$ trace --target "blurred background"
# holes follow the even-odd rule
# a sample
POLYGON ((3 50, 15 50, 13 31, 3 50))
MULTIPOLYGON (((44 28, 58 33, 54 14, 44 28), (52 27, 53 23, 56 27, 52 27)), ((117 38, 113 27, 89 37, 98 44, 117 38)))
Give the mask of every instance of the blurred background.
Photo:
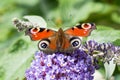
MULTIPOLYGON (((31 41, 29 37, 24 35, 24 32, 19 33, 15 27, 12 22, 12 19, 15 17, 22 19, 23 17, 24 16, 29 15, 33 15, 42 16, 45 20, 47 22, 48 28, 55 28, 57 29, 61 27, 64 29, 71 27, 78 23, 89 22, 93 22, 97 25, 97 30, 93 31, 91 35, 85 40, 94 40, 100 43, 105 42, 110 42, 117 46, 120 46, 120 0, 0 0, 0 80, 22 80, 24 77, 25 70, 30 66, 30 62, 34 59, 34 55, 35 51, 38 51, 37 44, 37 42, 35 42, 31 41)), ((120 80, 120 67, 118 66, 117 66, 114 73, 113 74, 115 80, 120 80)), ((98 71, 103 75, 101 76, 105 77, 105 74, 103 66, 100 67, 103 67, 98 71)))

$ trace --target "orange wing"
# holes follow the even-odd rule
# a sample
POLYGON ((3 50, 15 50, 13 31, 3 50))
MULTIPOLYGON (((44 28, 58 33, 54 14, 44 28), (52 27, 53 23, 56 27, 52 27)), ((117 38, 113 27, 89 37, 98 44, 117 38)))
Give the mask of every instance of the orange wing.
POLYGON ((83 24, 75 26, 69 29, 65 30, 65 33, 71 35, 75 36, 79 36, 84 37, 89 36, 92 30, 96 29, 96 28, 95 24, 91 23, 83 23, 83 24))
POLYGON ((26 29, 26 33, 25 31, 26 35, 29 35, 31 39, 32 40, 36 41, 34 40, 40 40, 46 38, 47 38, 54 35, 56 32, 52 30, 44 28, 34 27, 36 28, 29 28, 27 31, 26 29))

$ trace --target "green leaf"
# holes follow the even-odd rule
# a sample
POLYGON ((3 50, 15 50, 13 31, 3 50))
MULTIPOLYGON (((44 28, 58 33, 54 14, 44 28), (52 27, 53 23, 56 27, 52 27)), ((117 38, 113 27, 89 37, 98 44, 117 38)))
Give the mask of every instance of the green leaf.
POLYGON ((37 45, 36 47, 37 43, 36 42, 30 41, 30 39, 24 36, 25 37, 21 37, 16 41, 17 40, 13 41, 13 42, 11 46, 8 46, 7 50, 6 48, 4 52, 3 50, 2 53, 0 51, 0 55, 3 55, 1 56, 0 57, 0 76, 3 76, 0 80, 16 80, 14 79, 22 80, 23 77, 24 79, 25 71, 28 67, 29 66, 31 61, 33 58, 34 53, 38 50, 37 45), (27 48, 26 46, 27 44, 27 48))
POLYGON ((59 13, 60 17, 64 23, 62 24, 66 24, 62 26, 71 26, 77 24, 77 23, 88 19, 88 17, 92 14, 98 13, 99 15, 99 13, 104 14, 109 13, 109 12, 114 10, 114 7, 110 5, 101 3, 94 2, 93 0, 59 0, 59 5, 60 3, 58 10, 59 8, 59 13))
POLYGON ((112 20, 117 23, 120 24, 120 15, 118 13, 114 12, 112 15, 112 20))
POLYGON ((113 43, 114 45, 119 46, 120 46, 120 38, 118 39, 116 39, 113 43))
POLYGON ((30 0, 32 1, 26 0, 16 0, 16 3, 19 4, 30 6, 33 6, 39 2, 39 0, 30 0))
POLYGON ((110 42, 111 43, 120 38, 120 31, 118 30, 113 30, 112 28, 101 26, 97 26, 97 28, 99 28, 99 29, 93 31, 91 35, 89 36, 87 40, 94 40, 98 42, 103 42, 101 43, 106 42, 110 42), (102 27, 103 28, 100 28, 98 27, 102 27))
POLYGON ((13 53, 19 50, 26 50, 28 48, 28 44, 25 40, 21 39, 17 40, 9 49, 9 52, 12 53, 13 53))
POLYGON ((30 15, 32 16, 25 16, 22 18, 26 19, 34 25, 37 25, 41 27, 46 28, 47 27, 47 23, 46 22, 42 17, 38 16, 34 16, 30 15))
POLYGON ((109 64, 108 64, 106 61, 104 65, 106 74, 106 80, 110 80, 111 77, 115 69, 116 65, 115 63, 114 65, 114 60, 112 59, 109 64))
POLYGON ((0 80, 4 80, 5 76, 5 69, 4 68, 0 66, 0 80))
POLYGON ((11 30, 7 29, 0 27, 0 32, 5 34, 3 35, 1 35, 0 38, 0 42, 5 41, 7 38, 10 31, 11 30))
POLYGON ((115 75, 115 80, 120 80, 120 74, 116 74, 118 75, 115 75))

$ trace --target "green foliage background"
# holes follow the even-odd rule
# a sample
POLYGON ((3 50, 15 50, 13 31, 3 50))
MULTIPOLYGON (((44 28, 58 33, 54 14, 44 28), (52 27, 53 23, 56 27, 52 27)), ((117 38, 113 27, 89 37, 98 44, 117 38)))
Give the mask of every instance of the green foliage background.
MULTIPOLYGON (((24 36, 24 32, 18 33, 11 20, 15 17, 21 18, 26 15, 35 15, 42 16, 46 21, 48 25, 48 28, 54 28, 58 29, 59 27, 66 28, 71 27, 77 23, 88 22, 93 22, 97 25, 97 30, 92 33, 90 37, 87 38, 87 40, 94 40, 98 42, 110 42, 114 44, 115 45, 120 46, 120 0, 0 0, 0 80, 22 80, 24 77, 25 70, 30 66, 30 63, 33 58, 34 53, 38 50, 37 46, 37 42, 33 42, 26 36, 24 36)), ((114 75, 116 80, 120 80, 120 68, 118 65, 115 70, 114 75)))

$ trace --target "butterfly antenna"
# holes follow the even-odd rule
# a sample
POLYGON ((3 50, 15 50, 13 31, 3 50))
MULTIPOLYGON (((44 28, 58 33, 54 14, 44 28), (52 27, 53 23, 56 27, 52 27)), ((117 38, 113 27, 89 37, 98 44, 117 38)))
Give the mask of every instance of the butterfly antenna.
POLYGON ((18 31, 22 31, 29 28, 34 26, 31 22, 25 21, 21 21, 20 19, 14 18, 13 21, 14 26, 15 25, 18 30, 18 31))

